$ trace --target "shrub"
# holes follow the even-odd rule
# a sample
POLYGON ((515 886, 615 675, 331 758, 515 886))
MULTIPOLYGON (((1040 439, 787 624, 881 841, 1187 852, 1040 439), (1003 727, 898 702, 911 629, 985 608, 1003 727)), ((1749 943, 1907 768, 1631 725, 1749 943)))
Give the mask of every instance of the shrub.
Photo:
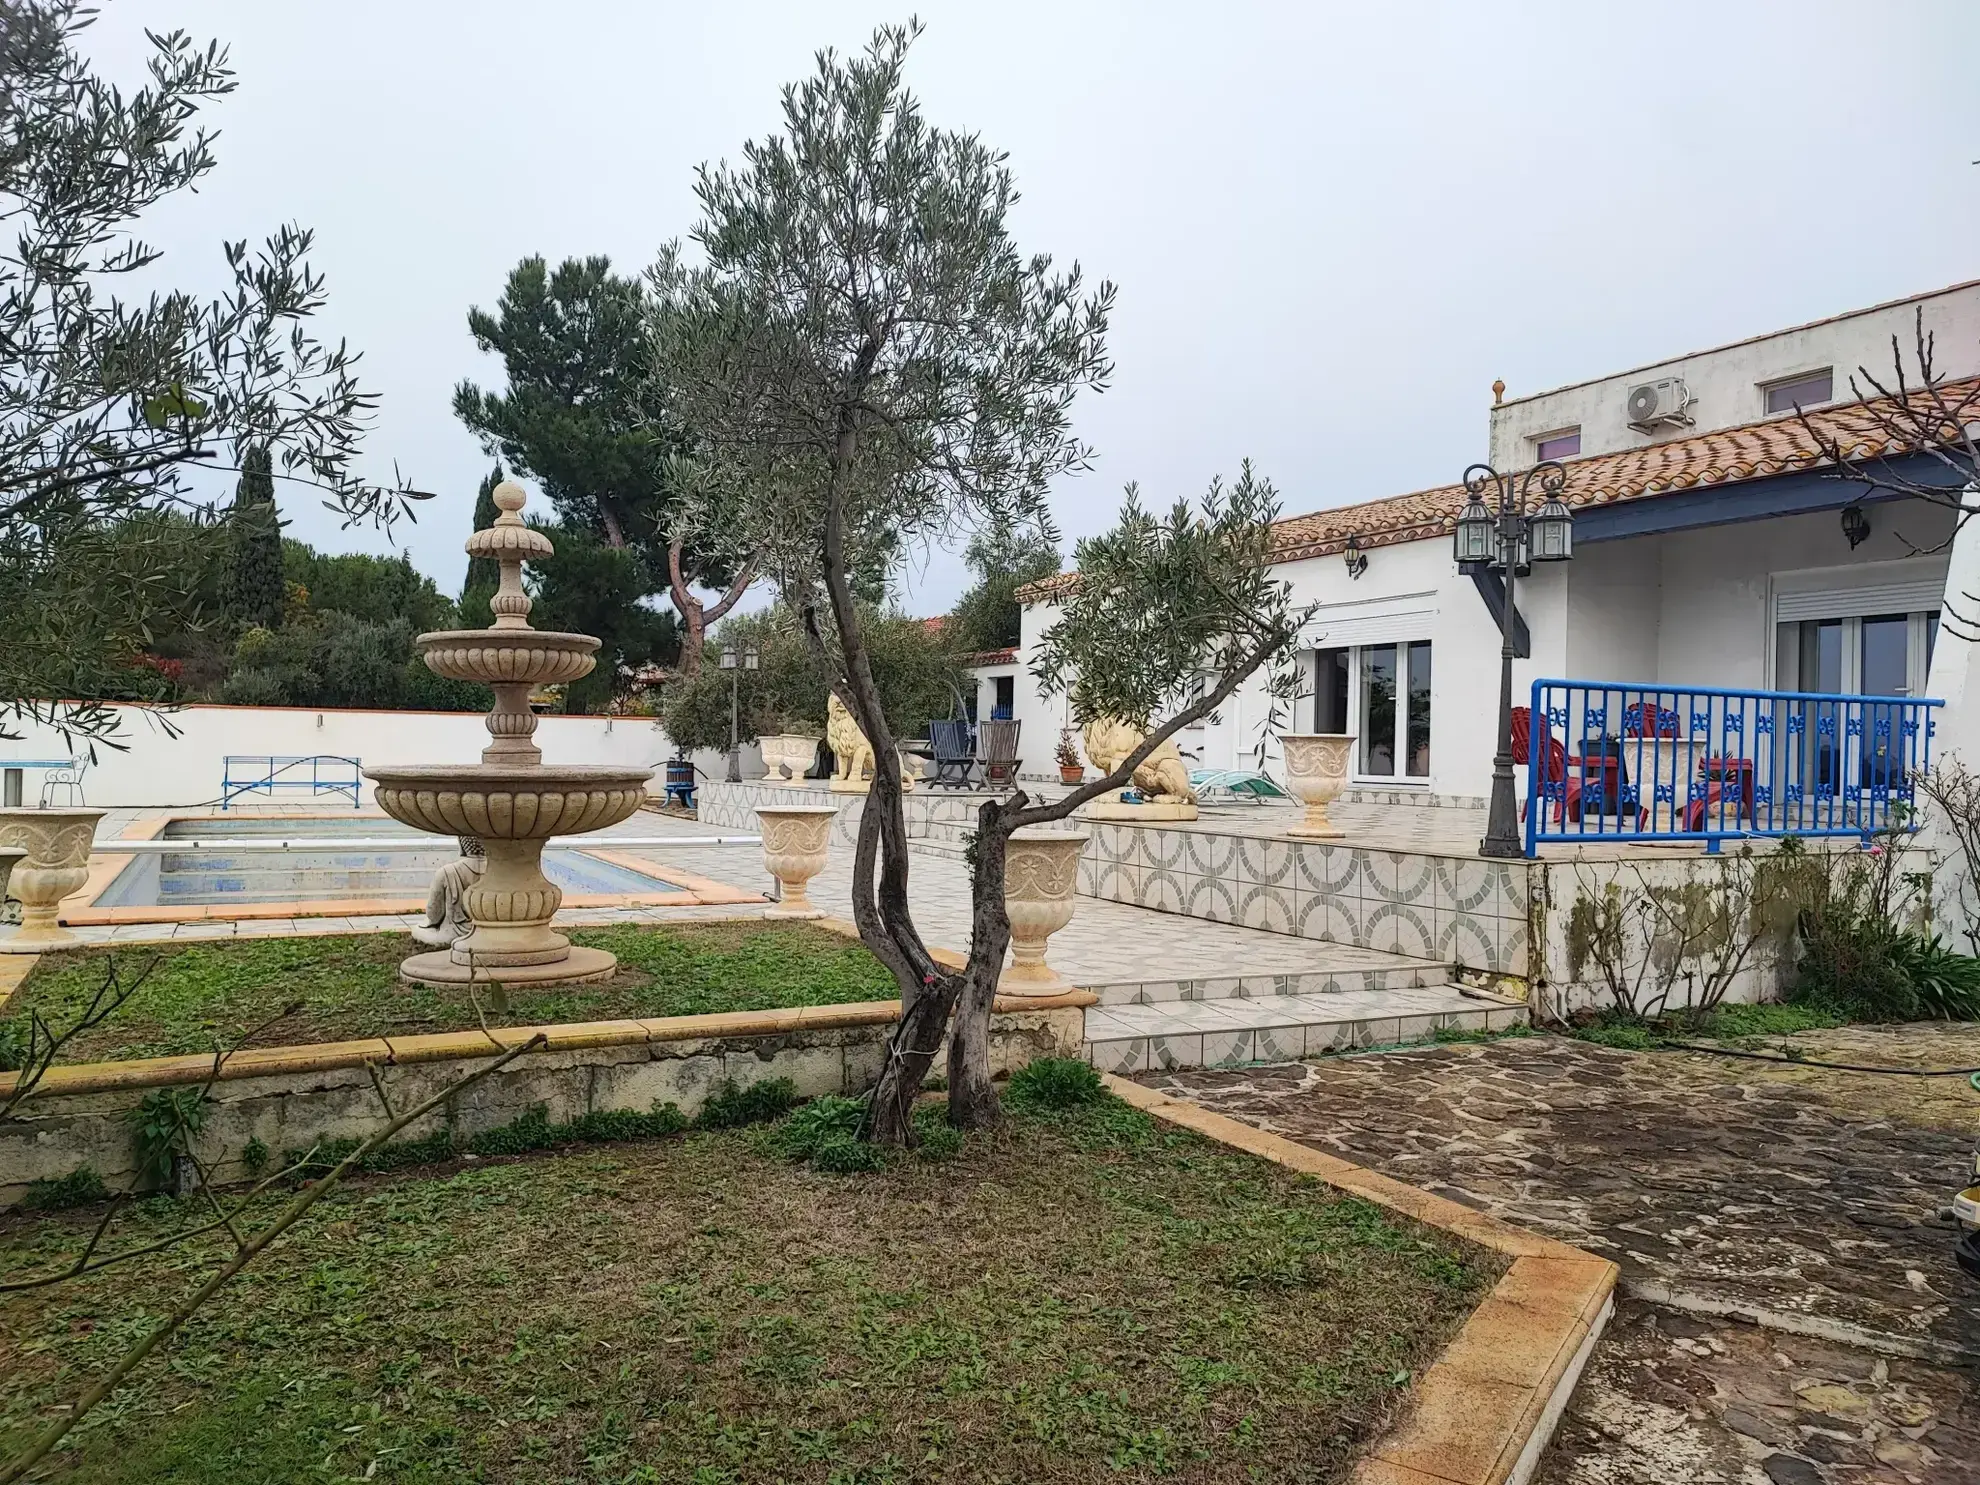
POLYGON ((592 1112, 580 1116, 561 1129, 572 1140, 589 1143, 607 1143, 659 1137, 680 1133, 688 1127, 689 1121, 676 1104, 656 1102, 649 1112, 630 1110, 612 1110, 592 1112))
POLYGON ((129 1112, 140 1178, 149 1184, 162 1185, 171 1180, 175 1156, 186 1151, 188 1142, 202 1129, 207 1112, 204 1088, 193 1087, 153 1089, 129 1112))
POLYGON ((788 1078, 767 1080, 740 1087, 730 1079, 717 1086, 694 1121, 696 1127, 707 1129, 733 1128, 772 1121, 788 1112, 800 1102, 794 1083, 788 1078))
POLYGON ((798 1108, 770 1135, 769 1146, 787 1159, 810 1164, 815 1170, 844 1174, 875 1171, 884 1168, 885 1156, 878 1148, 859 1139, 867 1110, 863 1099, 827 1095, 798 1108))
POLYGON ((1920 1016, 1965 1021, 1980 1019, 1980 958, 1961 954, 1945 945, 1939 935, 1901 934, 1892 947, 1891 960, 1909 981, 1920 1016))
POLYGON ((930 1108, 917 1111, 912 1122, 918 1140, 914 1151, 918 1158, 936 1162, 945 1161, 960 1153, 964 1142, 963 1132, 949 1123, 945 1111, 938 1109, 930 1108))
POLYGON ((1005 1097, 1005 1106, 1021 1109, 1064 1109, 1097 1102, 1108 1096, 1098 1073, 1084 1061, 1068 1058, 1044 1058, 1033 1061, 1012 1074, 1005 1097))
POLYGON ((57 1210, 80 1206, 108 1199, 109 1193, 99 1173, 91 1165, 83 1164, 62 1177, 32 1180, 22 1202, 23 1207, 35 1210, 57 1210))

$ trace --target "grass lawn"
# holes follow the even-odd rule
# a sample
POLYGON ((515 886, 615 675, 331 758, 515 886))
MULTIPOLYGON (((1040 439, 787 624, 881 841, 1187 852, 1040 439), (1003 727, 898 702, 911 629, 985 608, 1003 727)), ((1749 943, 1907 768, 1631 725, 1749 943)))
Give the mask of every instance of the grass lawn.
MULTIPOLYGON (((330 1197, 78 1431, 62 1461, 68 1481, 256 1485, 322 1480, 877 1485, 887 1482, 1337 1482, 1500 1270, 1498 1258, 1106 1100, 1072 1110, 1021 1112, 944 1160, 900 1156, 879 1174, 829 1177, 778 1157, 763 1126, 367 1179, 330 1197)), ((8 1451, 203 1275, 216 1250, 180 1250, 153 1268, 114 1268, 79 1284, 13 1297, 0 1310, 0 1447, 8 1451)), ((40 1268, 78 1251, 95 1217, 86 1212, 0 1222, 0 1275, 40 1268)), ((165 1225, 175 1207, 161 1197, 134 1210, 128 1238, 165 1225)))
MULTIPOLYGON (((180 946, 134 946, 113 951, 119 973, 128 976, 157 960, 141 988, 108 1022, 67 1044, 63 1060, 71 1062, 203 1052, 232 1042, 294 1001, 303 1007, 260 1039, 266 1045, 470 1029, 479 1024, 465 992, 403 985, 397 978, 397 963, 417 948, 406 935, 376 933, 350 936, 252 939, 180 946)), ((622 925, 573 931, 573 941, 611 950, 620 958, 621 971, 609 982, 516 994, 502 1013, 482 997, 492 1023, 525 1024, 777 1008, 894 998, 896 987, 885 969, 858 943, 813 925, 739 921, 669 927, 622 925)), ((35 1008, 57 1029, 72 1024, 104 978, 111 950, 93 949, 45 956, 7 1006, 0 1037, 35 1008)))

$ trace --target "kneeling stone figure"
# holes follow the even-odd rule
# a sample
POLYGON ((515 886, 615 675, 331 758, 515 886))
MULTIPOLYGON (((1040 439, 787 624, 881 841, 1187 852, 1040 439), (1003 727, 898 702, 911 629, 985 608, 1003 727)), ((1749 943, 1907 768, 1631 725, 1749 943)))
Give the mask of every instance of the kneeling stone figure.
POLYGON ((460 859, 441 868, 435 874, 427 899, 425 925, 412 928, 411 935, 416 942, 432 948, 450 948, 454 942, 472 932, 474 925, 465 905, 465 893, 482 875, 486 862, 482 841, 478 837, 462 836, 457 838, 462 855, 460 859))

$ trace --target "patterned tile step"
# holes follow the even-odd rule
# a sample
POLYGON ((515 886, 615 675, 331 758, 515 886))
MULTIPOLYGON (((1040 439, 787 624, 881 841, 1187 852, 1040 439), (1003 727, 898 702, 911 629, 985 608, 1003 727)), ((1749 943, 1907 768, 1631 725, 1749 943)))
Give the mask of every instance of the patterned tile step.
POLYGON ((1527 1008, 1481 1001, 1444 987, 1380 992, 1344 991, 1340 993, 1091 1008, 1086 1014, 1086 1060, 1102 1071, 1121 1074, 1178 1068, 1235 1066, 1253 1062, 1289 1061, 1329 1052, 1425 1039, 1440 1029, 1497 1030, 1525 1021, 1527 1008))
POLYGON ((1311 969, 1177 979, 1082 982, 1081 987, 1097 994, 1102 1006, 1117 1007, 1237 1000, 1402 991, 1442 986, 1450 981, 1451 971, 1448 965, 1349 946, 1316 945, 1311 969))

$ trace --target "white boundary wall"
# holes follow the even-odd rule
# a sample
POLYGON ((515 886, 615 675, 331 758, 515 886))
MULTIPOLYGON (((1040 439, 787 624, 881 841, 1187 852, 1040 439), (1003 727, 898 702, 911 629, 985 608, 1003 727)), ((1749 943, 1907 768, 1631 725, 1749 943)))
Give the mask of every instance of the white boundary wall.
MULTIPOLYGON (((323 754, 357 758, 365 768, 387 764, 472 764, 490 740, 481 713, 274 708, 197 705, 163 711, 127 705, 115 707, 122 724, 114 739, 122 750, 98 742, 82 785, 88 804, 94 807, 194 806, 219 802, 227 755, 309 756, 323 754)), ((667 735, 652 718, 542 715, 534 738, 548 763, 632 766, 656 770, 650 791, 659 794, 664 761, 675 752, 667 735)), ((88 744, 65 742, 55 728, 11 723, 7 730, 24 734, 18 741, 0 741, 0 770, 14 760, 43 760, 88 753, 88 744)), ((271 798, 277 805, 339 807, 338 795, 311 796, 308 790, 282 789, 271 798)), ((24 778, 23 804, 38 804, 43 772, 31 769, 24 778)), ((720 776, 721 755, 698 755, 695 762, 720 776)), ((269 804, 270 795, 243 795, 240 804, 269 804)), ((307 770, 291 770, 285 777, 307 779, 307 770)), ((362 800, 370 805, 373 793, 367 783, 362 800)))

